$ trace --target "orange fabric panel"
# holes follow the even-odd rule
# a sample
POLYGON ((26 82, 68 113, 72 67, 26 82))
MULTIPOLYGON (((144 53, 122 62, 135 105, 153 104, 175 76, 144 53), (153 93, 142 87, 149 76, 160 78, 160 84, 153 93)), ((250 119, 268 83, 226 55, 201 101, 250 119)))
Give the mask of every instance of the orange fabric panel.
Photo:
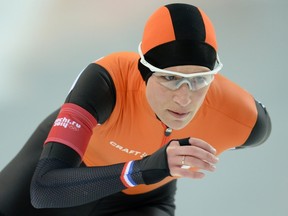
POLYGON ((149 18, 144 29, 143 37, 142 42, 142 53, 144 54, 149 50, 161 44, 171 41, 175 40, 175 37, 174 30, 171 18, 169 11, 166 7, 161 7, 160 9, 149 18), (162 18, 165 17, 165 19, 162 18))

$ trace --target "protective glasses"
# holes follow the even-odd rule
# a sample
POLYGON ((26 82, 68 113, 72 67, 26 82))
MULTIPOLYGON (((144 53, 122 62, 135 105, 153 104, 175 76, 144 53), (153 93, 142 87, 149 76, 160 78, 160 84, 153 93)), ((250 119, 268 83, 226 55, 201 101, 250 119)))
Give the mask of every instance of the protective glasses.
POLYGON ((214 79, 214 75, 216 74, 222 69, 223 65, 220 61, 218 54, 216 56, 216 63, 214 69, 211 71, 204 72, 200 72, 188 74, 181 73, 167 70, 158 68, 152 65, 148 62, 145 59, 141 49, 141 41, 138 47, 138 51, 140 56, 140 62, 145 66, 150 69, 153 73, 153 76, 157 77, 158 82, 162 85, 166 87, 171 90, 175 90, 180 88, 181 84, 182 85, 186 83, 191 91, 196 91, 209 85, 214 79))

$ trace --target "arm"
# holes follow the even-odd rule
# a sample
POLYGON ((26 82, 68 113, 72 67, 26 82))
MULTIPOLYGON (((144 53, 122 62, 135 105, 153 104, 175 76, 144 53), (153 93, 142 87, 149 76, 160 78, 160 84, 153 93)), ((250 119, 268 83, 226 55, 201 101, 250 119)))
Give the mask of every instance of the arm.
POLYGON ((203 141, 193 138, 189 139, 183 139, 189 145, 181 146, 181 140, 175 140, 168 143, 153 154, 142 159, 143 160, 130 161, 126 163, 115 164, 110 166, 94 167, 79 167, 81 160, 80 156, 73 150, 65 145, 54 143, 48 143, 44 149, 32 180, 31 189, 31 199, 32 203, 35 208, 59 208, 75 206, 87 203, 118 192, 126 188, 135 186, 139 184, 152 184, 160 181, 168 176, 195 178, 203 178, 205 173, 195 170, 181 169, 181 158, 185 155, 185 164, 189 166, 196 166, 200 169, 210 171, 214 171, 214 164, 219 160, 214 156, 215 151, 212 147, 203 141))
POLYGON ((236 148, 237 149, 241 149, 249 147, 254 147, 259 145, 263 143, 267 140, 271 133, 271 127, 272 129, 271 121, 270 117, 267 111, 265 106, 256 100, 255 99, 255 103, 257 110, 257 119, 253 129, 252 130, 249 136, 244 144, 236 148))
MULTIPOLYGON (((59 208, 75 206, 87 203, 115 193, 127 188, 120 178, 125 165, 124 163, 100 167, 80 167, 81 157, 71 148, 59 143, 48 143, 45 146, 32 180, 31 189, 31 201, 34 207, 39 208, 59 208)), ((137 164, 133 165, 133 173, 128 177, 132 178, 135 184, 139 184, 143 183, 143 180, 137 164)))
POLYGON ((109 178, 116 187, 112 189, 114 193, 122 190, 126 187, 121 182, 119 177, 125 164, 116 165, 109 167, 91 169, 86 167, 79 167, 94 126, 98 123, 103 123, 110 115, 114 107, 116 99, 114 83, 108 73, 102 66, 95 64, 90 64, 80 75, 77 79, 67 97, 65 103, 60 112, 50 132, 45 145, 39 162, 33 177, 31 187, 31 197, 32 203, 36 208, 55 207, 65 207, 79 205, 102 197, 111 194, 110 188, 106 186, 107 190, 103 188, 104 194, 101 191, 103 181, 107 182, 109 187, 112 183, 104 180, 109 178), (69 130, 69 126, 67 119, 71 122, 76 122, 78 125, 73 125, 75 130, 69 130), (99 189, 91 192, 89 188, 99 189), (72 190, 75 197, 70 197, 72 190), (59 200, 60 196, 68 199, 63 199, 59 200), (66 119, 66 126, 63 119, 66 119), (119 178, 115 179, 116 175, 119 178))
POLYGON ((166 158, 165 148, 159 150, 157 154, 140 161, 130 162, 100 167, 81 167, 82 156, 92 132, 93 128, 97 122, 102 123, 109 117, 113 109, 116 99, 114 86, 113 82, 108 73, 104 68, 96 64, 91 64, 83 71, 70 92, 49 134, 31 183, 31 201, 34 207, 39 208, 60 208, 81 205, 101 198, 120 191, 128 187, 132 187, 139 184, 150 184, 161 180, 170 174, 169 173, 166 158), (70 123, 75 121, 77 125, 73 125, 75 130, 69 130, 68 118, 70 123), (157 174, 150 177, 149 170, 157 169, 157 174), (160 158, 160 154, 162 163, 156 163, 154 158, 160 158), (67 124, 65 126, 64 117, 67 124))

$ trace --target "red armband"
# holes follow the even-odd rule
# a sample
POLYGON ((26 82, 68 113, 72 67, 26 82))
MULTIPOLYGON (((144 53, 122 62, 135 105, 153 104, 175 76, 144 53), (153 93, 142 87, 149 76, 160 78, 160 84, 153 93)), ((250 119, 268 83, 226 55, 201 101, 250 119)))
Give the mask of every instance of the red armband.
POLYGON ((91 136, 93 128, 96 126, 97 122, 95 118, 87 111, 81 107, 75 104, 69 103, 65 103, 61 108, 60 112, 57 117, 55 121, 45 142, 45 144, 49 142, 56 142, 67 145, 77 152, 81 157, 84 155, 86 149, 91 136))

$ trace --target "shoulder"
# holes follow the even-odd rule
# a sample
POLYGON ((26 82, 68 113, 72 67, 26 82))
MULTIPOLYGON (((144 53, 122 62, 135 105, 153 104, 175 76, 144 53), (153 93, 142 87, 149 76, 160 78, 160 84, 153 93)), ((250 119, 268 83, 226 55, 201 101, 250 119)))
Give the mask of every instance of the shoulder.
POLYGON ((257 109, 255 105, 255 101, 253 96, 247 91, 235 83, 228 79, 222 75, 219 74, 215 76, 215 79, 211 85, 206 98, 205 104, 211 108, 219 112, 242 124, 252 128, 256 121, 257 113, 257 109))
POLYGON ((100 65, 108 70, 110 70, 128 67, 138 62, 139 56, 137 53, 133 52, 116 52, 105 56, 95 61, 95 63, 100 65))
MULTIPOLYGON (((250 146, 255 146, 261 144, 266 141, 270 134, 271 130, 271 123, 269 115, 265 107, 260 103, 247 91, 235 83, 221 75, 217 75, 214 82, 210 89, 205 102, 208 106, 226 116, 237 124, 240 124, 249 129, 249 133, 245 141, 239 148, 250 146)), ((237 133, 241 133, 238 130, 237 133)))
POLYGON ((139 58, 140 58, 138 54, 134 52, 116 52, 103 57, 94 62, 95 63, 102 66, 112 78, 113 81, 115 85, 117 90, 124 89, 128 89, 132 88, 134 89, 141 85, 143 81, 141 77, 141 75, 138 69, 138 64, 139 58))

